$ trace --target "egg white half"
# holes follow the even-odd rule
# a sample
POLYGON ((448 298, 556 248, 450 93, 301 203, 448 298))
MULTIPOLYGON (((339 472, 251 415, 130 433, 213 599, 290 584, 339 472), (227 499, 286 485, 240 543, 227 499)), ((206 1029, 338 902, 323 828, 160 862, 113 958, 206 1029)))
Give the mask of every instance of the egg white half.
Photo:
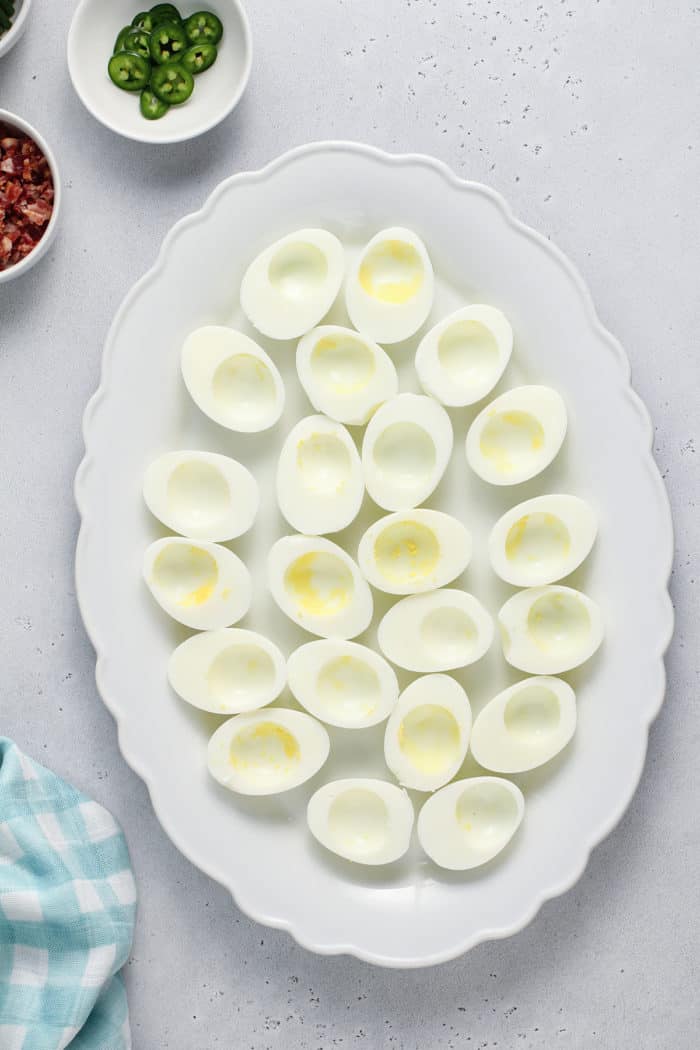
POLYGON ((601 612, 596 603, 580 591, 559 585, 526 589, 512 596, 502 607, 498 615, 504 655, 508 663, 522 671, 536 675, 556 675, 571 670, 591 658, 602 642, 604 631, 601 612))
POLYGON ((418 678, 403 691, 387 723, 384 743, 386 764, 402 786, 422 791, 435 791, 455 776, 466 757, 472 722, 471 707, 466 693, 456 680, 445 674, 433 674, 418 678))
POLYGON ((396 705, 399 689, 395 672, 381 656, 370 648, 350 641, 325 639, 310 642, 297 649, 288 659, 287 670, 290 690, 298 701, 308 712, 327 724, 346 729, 361 729, 376 725, 385 720, 396 705))
POLYGON ((215 542, 226 542, 238 537, 251 528, 259 510, 259 492, 257 483, 250 472, 235 460, 223 455, 198 451, 175 451, 164 454, 151 463, 145 474, 143 489, 144 499, 151 513, 170 529, 190 538, 215 542))
POLYGON ((282 793, 301 785, 315 775, 326 762, 330 748, 329 736, 323 726, 305 713, 279 708, 274 708, 237 715, 227 721, 213 734, 208 745, 207 762, 210 773, 224 788, 243 795, 260 796, 282 793))
POLYGON ((232 329, 219 326, 208 326, 197 330, 190 334, 182 347, 181 364, 184 382, 192 398, 203 413, 223 427, 240 433, 256 433, 271 428, 280 418, 285 404, 285 392, 281 375, 269 355, 249 337, 232 329))
POLYGON ((319 843, 330 851, 347 860, 363 865, 380 865, 395 862, 408 851, 414 820, 414 810, 407 793, 391 783, 370 778, 349 778, 324 785, 312 796, 307 809, 307 820, 310 831, 319 843))
POLYGON ((379 590, 398 595, 413 594, 437 589, 451 582, 464 571, 470 561, 472 550, 471 535, 465 526, 455 518, 438 511, 419 508, 412 510, 386 515, 369 527, 361 539, 358 552, 359 565, 366 579, 379 590))
POLYGON ((477 777, 458 781, 443 788, 426 801, 419 814, 417 826, 418 839, 425 853, 439 866, 448 870, 464 871, 485 865, 503 851, 518 830, 524 816, 524 798, 519 788, 508 780, 495 777, 477 777))
POLYGON ((476 403, 491 392, 503 375, 511 356, 513 344, 513 333, 509 322, 501 311, 490 306, 478 304, 461 308, 442 320, 423 337, 416 353, 415 366, 422 388, 444 405, 462 407, 476 403))
POLYGON ((362 461, 367 492, 382 509, 392 511, 410 509, 425 501, 434 491, 444 474, 452 454, 453 442, 453 429, 447 412, 431 398, 408 393, 398 395, 380 407, 369 422, 365 432, 362 449, 362 461))
POLYGON ((413 336, 427 319, 432 308, 434 296, 434 276, 431 262, 422 240, 410 229, 394 227, 379 232, 370 240, 349 272, 346 283, 346 306, 353 325, 367 337, 381 344, 394 344, 413 336))
POLYGON ((314 329, 301 339, 297 348, 296 363, 299 380, 313 407, 336 421, 349 425, 364 425, 380 405, 398 392, 398 376, 393 362, 382 348, 362 334, 339 325, 326 325, 314 329))
POLYGON ((330 309, 341 287, 345 269, 343 245, 335 236, 322 229, 302 229, 281 238, 258 255, 249 266, 243 278, 240 293, 241 306, 254 327, 260 332, 273 339, 285 340, 298 338, 318 324, 330 309))
POLYGON ((281 610, 294 622, 311 633, 326 638, 350 639, 360 634, 370 625, 373 613, 373 601, 371 593, 357 566, 345 551, 332 541, 319 537, 299 536, 282 537, 273 546, 268 556, 268 585, 273 598, 281 610))
POLYGON ((467 433, 466 452, 468 462, 473 471, 486 482, 499 486, 519 484, 538 475, 554 460, 563 443, 567 427, 567 414, 564 402, 557 392, 545 386, 522 386, 505 392, 485 407, 472 423, 467 433))
POLYGON ((473 664, 482 658, 491 646, 494 633, 493 619, 481 603, 472 595, 461 590, 445 588, 422 594, 410 595, 397 602, 383 617, 378 628, 378 644, 385 656, 399 667, 412 672, 438 672, 452 670, 473 664))
POLYGON ((549 761, 563 750, 573 737, 576 727, 576 699, 573 689, 561 679, 543 676, 527 678, 500 692, 482 708, 473 724, 470 743, 471 752, 478 763, 486 769, 501 774, 516 774, 536 768, 549 761))
POLYGON ((252 587, 249 571, 239 557, 226 548, 212 543, 177 537, 168 537, 152 543, 145 552, 143 564, 143 576, 152 595, 164 611, 177 621, 195 630, 214 630, 233 625, 248 612, 251 603, 252 587))
POLYGON ((276 488, 279 507, 289 524, 301 534, 315 535, 337 532, 349 526, 359 513, 365 493, 362 465, 357 449, 349 433, 343 425, 320 415, 303 418, 292 430, 283 445, 278 464, 276 488))

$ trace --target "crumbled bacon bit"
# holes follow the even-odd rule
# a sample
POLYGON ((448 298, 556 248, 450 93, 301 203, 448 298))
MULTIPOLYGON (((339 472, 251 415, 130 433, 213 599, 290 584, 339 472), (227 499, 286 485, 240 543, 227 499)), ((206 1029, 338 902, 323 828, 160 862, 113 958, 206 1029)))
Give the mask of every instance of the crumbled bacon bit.
POLYGON ((15 133, 7 126, 0 123, 0 271, 14 265, 30 254, 44 235, 53 211, 54 191, 53 181, 48 162, 36 143, 27 136, 15 133))

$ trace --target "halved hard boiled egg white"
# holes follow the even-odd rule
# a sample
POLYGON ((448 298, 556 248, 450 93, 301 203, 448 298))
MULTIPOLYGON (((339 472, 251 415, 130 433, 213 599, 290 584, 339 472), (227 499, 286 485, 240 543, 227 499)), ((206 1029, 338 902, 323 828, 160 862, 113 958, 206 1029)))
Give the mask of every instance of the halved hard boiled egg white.
POLYGON ((290 690, 301 705, 311 714, 328 724, 345 729, 360 729, 376 725, 386 719, 394 708, 398 699, 399 687, 395 672, 381 656, 365 646, 353 642, 334 639, 313 641, 298 648, 288 659, 287 670, 290 690))
POLYGON ((371 239, 350 271, 346 283, 346 305, 352 324, 367 337, 381 344, 393 344, 413 336, 426 320, 432 308, 434 296, 434 277, 432 265, 424 244, 416 234, 406 228, 394 227, 380 232, 371 239))
POLYGON ((496 857, 508 844, 521 824, 524 813, 524 799, 521 790, 509 781, 495 777, 477 777, 458 781, 443 788, 426 801, 419 814, 417 826, 418 839, 424 851, 438 866, 449 870, 462 871, 479 867, 496 857))
POLYGON ((506 582, 519 587, 543 586, 559 580, 573 572, 587 557, 596 538, 597 524, 593 511, 583 499, 569 495, 544 495, 524 502, 513 508, 501 517, 492 530, 489 540, 489 555, 494 572, 506 582))
POLYGON ((273 426, 281 416, 285 401, 285 391, 279 371, 269 356, 249 337, 232 329, 219 326, 207 326, 194 331, 186 340, 182 350, 181 364, 184 381, 191 396, 202 412, 222 426, 234 431, 246 433, 260 432, 273 426))
POLYGON ((344 426, 321 415, 314 415, 301 420, 291 431, 283 446, 278 463, 277 480, 277 494, 280 510, 291 526, 301 533, 312 535, 337 532, 348 526, 358 515, 364 496, 364 481, 360 456, 350 435, 344 426))
POLYGON ((514 485, 530 479, 542 472, 554 460, 562 445, 567 427, 567 413, 563 400, 557 392, 546 386, 521 386, 507 391, 484 408, 470 426, 466 441, 466 455, 471 468, 483 480, 495 485, 514 485))
POLYGON ((561 679, 550 677, 532 677, 519 682, 495 696, 479 713, 472 728, 470 749, 477 762, 488 770, 508 774, 520 773, 539 767, 557 755, 572 739, 576 726, 576 699, 573 689, 561 679))
POLYGON ((177 451, 163 454, 149 466, 145 474, 143 489, 144 499, 151 513, 170 529, 190 538, 215 542, 228 542, 248 531, 256 518, 259 506, 259 492, 257 483, 251 473, 237 461, 223 455, 198 451, 177 451))
POLYGON ((467 754, 472 720, 470 703, 462 687, 448 675, 435 674, 418 678, 403 691, 387 724, 384 743, 386 764, 402 786, 423 791, 433 791, 445 784, 455 776, 467 754))
POLYGON ((271 338, 283 340, 298 338, 317 325, 333 305, 342 284, 345 266, 343 246, 335 236, 322 229, 303 229, 282 238, 263 251, 250 265, 243 278, 240 294, 241 305, 247 317, 258 331, 271 338))
POLYGON ((273 598, 281 610, 294 622, 311 633, 327 638, 349 639, 359 635, 369 626, 373 613, 372 593, 357 566, 342 548, 328 539, 300 536, 281 537, 273 546, 268 557, 268 585, 273 598))
POLYGON ((327 760, 330 748, 329 736, 323 726, 305 713, 284 709, 274 708, 237 715, 227 721, 212 735, 208 747, 208 767, 211 774, 220 784, 230 790, 244 795, 259 796, 281 793, 303 784, 317 773, 327 760))
POLYGON ((312 796, 307 809, 307 820, 310 831, 318 842, 327 849, 345 859, 365 865, 378 865, 391 863, 401 858, 408 851, 414 820, 414 810, 407 792, 388 782, 365 778, 350 778, 326 784, 312 796))
POLYGON ((178 646, 171 656, 168 667, 168 677, 173 690, 189 704, 207 712, 232 715, 261 708, 274 701, 280 694, 286 683, 286 666, 284 658, 277 646, 264 636, 252 631, 234 628, 209 631, 193 636, 178 646))
POLYGON ((498 615, 505 659, 513 666, 533 675, 553 675, 566 672, 583 663, 595 653, 603 640, 603 623, 599 607, 582 592, 567 587, 555 585, 527 589, 516 594, 504 604, 498 615))
POLYGON ((168 537, 152 543, 145 552, 143 566, 143 577, 153 596, 164 611, 177 621, 195 630, 216 630, 234 624, 248 612, 252 594, 250 574, 241 559, 227 548, 212 543, 177 537, 168 537))
POLYGON ((398 395, 380 407, 370 421, 365 432, 362 449, 362 460, 367 491, 374 501, 385 510, 394 511, 412 508, 425 501, 433 492, 444 474, 452 452, 453 442, 453 429, 447 412, 431 398, 407 393, 398 395))
POLYGON ((491 616, 474 596, 458 589, 441 589, 423 594, 411 595, 396 603, 383 617, 378 627, 378 643, 385 656, 398 666, 412 672, 434 672, 451 670, 475 663, 487 652, 493 640, 494 626, 491 616))
POLYGON ((369 339, 350 329, 334 325, 325 325, 310 331, 299 343, 296 358, 297 370, 300 382, 314 408, 339 422, 350 425, 364 425, 380 404, 397 394, 398 378, 395 366, 384 350, 369 339))
POLYGON ((513 333, 509 322, 501 311, 488 305, 473 305, 457 310, 431 329, 420 342, 415 359, 416 370, 422 387, 429 394, 445 405, 459 407, 470 405, 487 396, 500 380, 510 360, 513 344, 513 333))
POLYGON ((420 509, 386 515, 373 524, 365 533, 359 545, 358 561, 365 578, 378 589, 391 594, 404 595, 434 590, 448 584, 463 572, 471 559, 472 543, 470 533, 460 521, 442 512, 420 509))

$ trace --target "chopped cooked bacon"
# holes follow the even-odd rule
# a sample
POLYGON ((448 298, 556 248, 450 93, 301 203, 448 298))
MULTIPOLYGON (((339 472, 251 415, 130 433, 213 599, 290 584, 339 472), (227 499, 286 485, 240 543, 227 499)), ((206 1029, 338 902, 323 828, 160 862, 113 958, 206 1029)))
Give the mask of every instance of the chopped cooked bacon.
POLYGON ((0 271, 14 265, 30 254, 43 236, 53 212, 54 190, 51 172, 46 158, 33 140, 27 136, 14 133, 8 126, 0 124, 0 271))

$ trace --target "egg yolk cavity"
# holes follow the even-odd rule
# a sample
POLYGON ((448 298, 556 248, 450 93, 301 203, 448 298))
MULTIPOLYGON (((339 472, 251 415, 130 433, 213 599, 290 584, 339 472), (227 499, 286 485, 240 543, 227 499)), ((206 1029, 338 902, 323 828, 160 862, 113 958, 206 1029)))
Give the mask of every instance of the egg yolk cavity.
POLYGON ((264 362, 250 354, 237 354, 223 360, 214 373, 212 384, 212 392, 214 400, 223 419, 232 426, 249 426, 261 423, 273 414, 276 400, 276 390, 272 374, 264 362))
POLYGON ((351 571, 345 563, 335 555, 327 552, 310 552, 296 559, 287 569, 284 580, 286 591, 297 607, 300 617, 306 615, 322 618, 328 618, 338 615, 351 601, 354 590, 354 583, 351 571))
POLYGON ((492 783, 473 786, 462 792, 457 800, 455 810, 455 821, 465 838, 465 844, 476 853, 491 853, 496 851, 507 842, 518 819, 518 811, 515 799, 508 789, 497 784, 492 783))
POLYGON ((424 267, 420 255, 413 245, 404 241, 388 240, 377 244, 366 253, 360 267, 358 276, 360 285, 368 295, 384 303, 403 304, 414 298, 422 286, 424 279, 424 267))
POLYGON ((496 471, 501 474, 522 473, 534 468, 535 464, 539 461, 545 438, 544 430, 539 420, 529 413, 516 410, 494 414, 486 423, 481 434, 480 449, 482 454, 496 471))
POLYGON ((162 549, 154 562, 152 573, 154 584, 171 602, 185 608, 203 605, 211 598, 217 585, 219 573, 215 558, 207 551, 192 545, 171 543, 162 549))
POLYGON ((169 515, 186 531, 213 525, 231 510, 231 495, 228 483, 221 471, 211 464, 200 460, 192 460, 180 464, 173 470, 168 479, 166 496, 169 515))
POLYGON ((545 686, 537 684, 524 687, 513 694, 506 704, 503 714, 505 727, 509 734, 522 744, 538 743, 558 729, 561 715, 559 699, 553 691, 545 686))
POLYGON ((390 823, 388 809, 383 799, 373 792, 363 788, 354 788, 343 792, 331 804, 328 814, 328 830, 331 839, 343 852, 358 856, 371 855, 383 847, 388 836, 390 823))
POLYGON ((428 479, 435 469, 436 457, 435 443, 429 433, 422 427, 412 422, 397 422, 386 427, 378 436, 372 450, 372 454, 377 471, 391 480, 391 483, 401 488, 412 489, 428 479))
POLYGON ((315 433, 300 441, 297 447, 297 464, 304 487, 320 495, 332 495, 341 491, 352 475, 352 463, 349 451, 343 442, 336 435, 315 433))
POLYGON ((244 775, 246 779, 270 784, 287 780, 293 775, 301 759, 301 751, 296 737, 284 727, 273 722, 262 722, 242 729, 231 740, 229 755, 231 765, 235 771, 244 775))
POLYGON ((374 559, 380 574, 387 580, 400 585, 419 583, 434 573, 440 559, 440 549, 437 537, 433 530, 421 523, 408 520, 389 525, 381 531, 374 544, 374 559))
POLYGON ((207 673, 207 682, 211 695, 225 708, 237 706, 242 701, 253 702, 270 696, 275 681, 275 668, 270 654, 258 646, 251 644, 230 645, 222 650, 211 663, 207 673))
POLYGON ((350 655, 344 655, 330 661, 321 668, 316 685, 317 699, 321 708, 330 716, 346 722, 361 721, 372 716, 381 698, 381 687, 377 673, 370 665, 350 655))
POLYGON ((538 648, 545 652, 555 651, 563 656, 573 656, 585 646, 591 629, 590 617, 587 609, 581 600, 569 594, 556 593, 544 595, 535 601, 529 611, 527 622, 528 633, 538 648))
POLYGON ((471 387, 486 382, 497 368, 499 361, 498 346, 494 335, 485 325, 473 320, 461 320, 451 325, 443 332, 438 343, 438 358, 441 366, 451 381, 460 387, 471 387))
POLYGON ((425 616, 420 625, 420 637, 426 648, 437 661, 449 663, 467 661, 472 654, 479 634, 471 617, 460 608, 443 607, 434 609, 425 616))
POLYGON ((358 337, 348 334, 322 337, 315 345, 310 356, 311 370, 319 384, 337 395, 350 395, 363 390, 371 382, 376 370, 376 363, 371 349, 358 337))
POLYGON ((294 242, 285 245, 276 252, 269 264, 268 275, 270 283, 284 299, 293 302, 298 302, 317 294, 327 278, 328 272, 328 263, 325 255, 317 246, 307 242, 294 242))
POLYGON ((571 543, 569 531, 563 521, 552 513, 535 513, 522 516, 509 530, 505 543, 505 552, 507 560, 517 566, 525 568, 542 569, 563 565, 569 556, 571 543))
POLYGON ((451 712, 445 708, 436 705, 424 704, 413 709, 404 717, 399 728, 398 739, 401 752, 419 772, 429 775, 438 775, 454 764, 460 752, 461 734, 456 720, 451 712))

